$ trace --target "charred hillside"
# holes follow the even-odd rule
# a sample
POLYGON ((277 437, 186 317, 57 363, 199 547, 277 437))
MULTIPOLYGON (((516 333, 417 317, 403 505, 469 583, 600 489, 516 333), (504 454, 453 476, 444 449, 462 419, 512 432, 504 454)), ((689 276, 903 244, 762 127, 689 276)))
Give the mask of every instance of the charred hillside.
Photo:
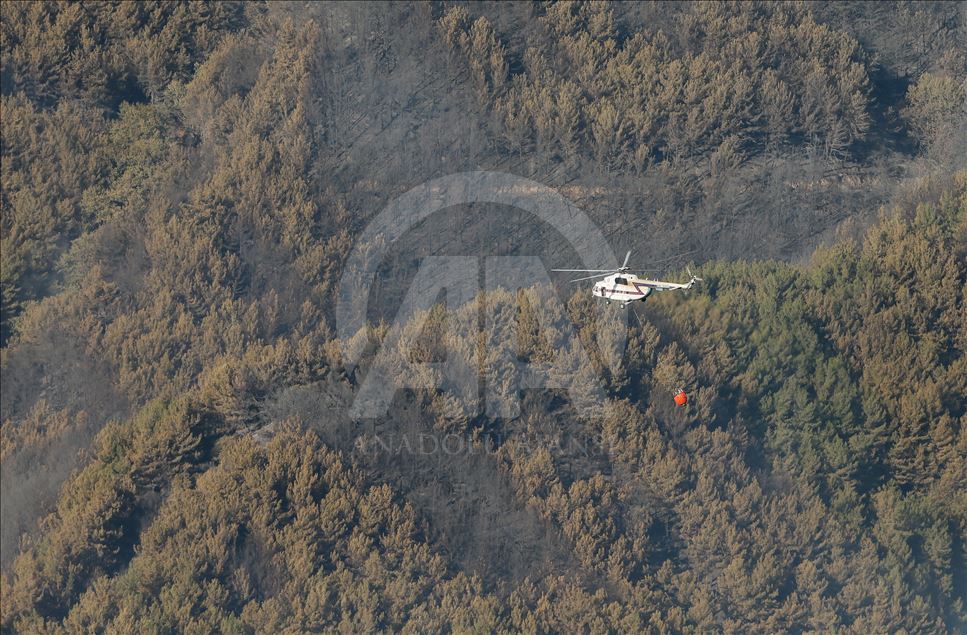
POLYGON ((964 288, 967 281, 967 51, 962 3, 96 3, 0 3, 2 305, 0 370, 2 632, 416 630, 679 632, 738 631, 956 632, 965 628, 967 481, 964 288), (366 228, 401 195, 437 178, 473 170, 516 175, 571 202, 614 250, 677 280, 686 264, 701 268, 702 288, 649 298, 619 331, 581 285, 489 290, 455 303, 449 290, 394 326, 398 310, 430 257, 527 256, 549 268, 580 262, 579 250, 557 228, 512 204, 473 202, 445 207, 409 227, 375 262, 365 323, 348 335, 336 329, 340 279, 363 244, 366 228), (494 393, 514 404, 513 414, 497 414, 457 393, 439 363, 470 369, 480 405, 494 393), (379 416, 354 417, 352 405, 381 367, 392 399, 379 416), (535 368, 557 386, 522 386, 514 373, 535 368), (601 389, 582 394, 562 388, 578 378, 601 389), (680 409, 670 397, 684 385, 690 402, 680 409), (626 337, 619 360, 607 357, 608 346, 626 337))

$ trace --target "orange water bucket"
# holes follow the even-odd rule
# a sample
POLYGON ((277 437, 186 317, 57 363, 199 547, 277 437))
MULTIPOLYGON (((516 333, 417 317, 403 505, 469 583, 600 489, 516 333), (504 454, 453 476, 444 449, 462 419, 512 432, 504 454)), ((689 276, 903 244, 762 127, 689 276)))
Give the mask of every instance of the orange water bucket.
POLYGON ((674 397, 675 403, 679 406, 685 406, 687 403, 687 396, 684 390, 680 390, 674 397))

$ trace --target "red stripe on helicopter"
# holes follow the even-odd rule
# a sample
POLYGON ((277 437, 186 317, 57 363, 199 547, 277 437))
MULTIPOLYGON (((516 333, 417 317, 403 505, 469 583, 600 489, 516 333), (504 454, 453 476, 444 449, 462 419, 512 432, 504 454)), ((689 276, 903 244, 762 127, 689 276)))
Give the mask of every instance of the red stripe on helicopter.
POLYGON ((642 287, 649 289, 657 288, 656 286, 642 283, 641 282, 640 287, 638 282, 631 282, 630 285, 635 287, 636 291, 628 291, 613 289, 602 288, 602 293, 622 293, 642 295, 646 295, 646 292, 641 290, 642 287))

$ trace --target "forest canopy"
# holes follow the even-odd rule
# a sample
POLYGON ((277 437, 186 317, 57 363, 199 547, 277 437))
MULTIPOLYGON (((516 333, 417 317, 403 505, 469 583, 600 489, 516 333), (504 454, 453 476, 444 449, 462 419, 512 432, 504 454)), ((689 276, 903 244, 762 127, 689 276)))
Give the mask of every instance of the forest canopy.
POLYGON ((250 3, 216 2, 115 3, 1 2, 0 385, 0 628, 5 632, 525 631, 530 632, 957 632, 967 629, 967 309, 967 23, 958 3, 250 3), (357 422, 347 412, 386 339, 400 297, 424 258, 437 255, 540 255, 549 266, 569 254, 552 229, 492 206, 444 210, 400 242, 370 299, 372 321, 347 341, 334 336, 337 280, 367 223, 396 196, 435 177, 469 169, 517 173, 560 191, 587 213, 617 251, 670 262, 662 274, 677 280, 689 262, 705 280, 689 294, 663 294, 634 309, 620 363, 608 365, 601 351, 612 337, 581 285, 492 291, 456 308, 440 304, 413 316, 397 349, 385 350, 398 389, 389 413, 357 422), (428 362, 458 359, 521 404, 512 418, 466 408, 439 386, 428 362), (522 360, 554 375, 600 376, 604 391, 595 417, 583 417, 561 390, 517 390, 505 360, 522 360), (572 323, 587 356, 555 348, 547 295, 572 323), (455 326, 484 323, 484 314, 502 317, 487 341, 455 326), (671 396, 684 385, 690 402, 679 409, 671 396))

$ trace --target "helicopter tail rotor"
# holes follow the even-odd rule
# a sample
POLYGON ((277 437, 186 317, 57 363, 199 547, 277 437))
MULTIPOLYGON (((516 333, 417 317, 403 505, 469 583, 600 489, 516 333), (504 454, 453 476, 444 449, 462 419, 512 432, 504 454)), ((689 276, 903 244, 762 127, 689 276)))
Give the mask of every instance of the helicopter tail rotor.
POLYGON ((686 266, 687 273, 689 274, 690 278, 686 288, 690 289, 694 284, 696 282, 700 282, 704 281, 703 278, 697 277, 691 272, 690 268, 686 266))

